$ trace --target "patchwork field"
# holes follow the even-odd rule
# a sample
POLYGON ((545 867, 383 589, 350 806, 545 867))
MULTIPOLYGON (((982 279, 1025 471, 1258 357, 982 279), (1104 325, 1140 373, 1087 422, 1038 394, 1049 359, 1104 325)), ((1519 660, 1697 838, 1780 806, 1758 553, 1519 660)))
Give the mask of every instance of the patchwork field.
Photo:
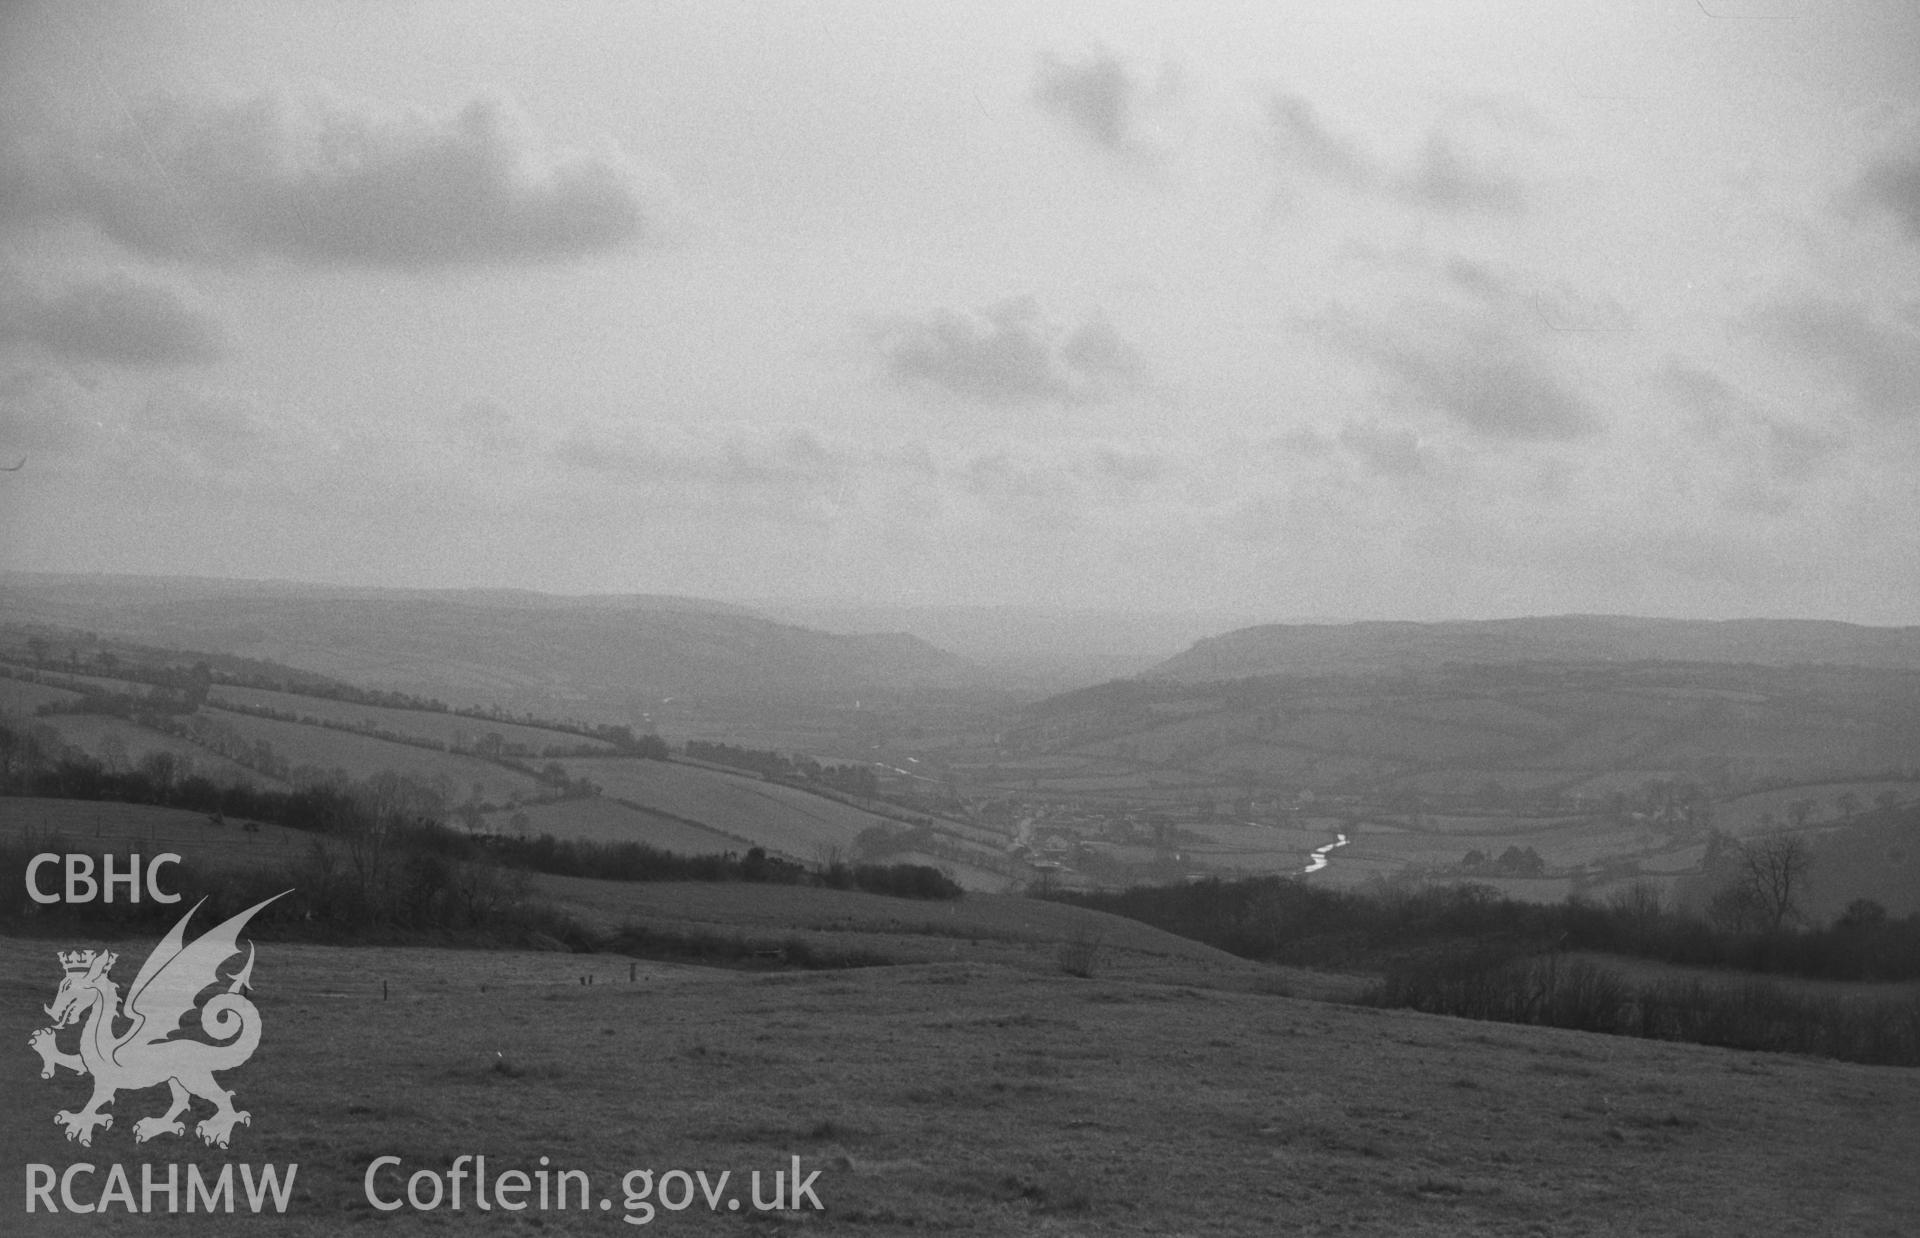
POLYGON ((250 740, 265 741, 294 769, 306 766, 322 770, 340 768, 356 779, 387 770, 410 775, 430 784, 442 778, 450 789, 450 798, 458 802, 476 788, 483 799, 498 802, 512 798, 530 798, 540 793, 540 783, 530 776, 477 757, 447 753, 331 729, 217 710, 211 714, 250 740))
MULTIPOLYGON (((263 743, 291 775, 338 770, 357 780, 392 770, 438 788, 451 806, 475 796, 500 807, 482 819, 492 832, 638 842, 685 853, 739 852, 756 845, 809 864, 833 853, 856 859, 855 839, 874 826, 903 831, 907 823, 831 798, 716 767, 619 757, 568 758, 560 763, 572 777, 591 779, 606 795, 539 803, 554 790, 526 773, 492 761, 322 726, 240 713, 214 705, 202 712, 248 745, 263 743)), ((170 751, 196 772, 220 782, 241 782, 278 789, 287 785, 190 742, 120 719, 96 715, 60 715, 43 720, 67 742, 117 768, 130 768, 149 752, 170 751)), ((935 821, 940 843, 930 861, 948 867, 968 888, 997 890, 1006 887, 999 836, 962 822, 935 821)), ((415 729, 423 737, 436 727, 471 741, 476 720, 416 711, 380 710, 288 694, 251 692, 248 701, 278 709, 315 706, 337 721, 370 721, 397 732, 408 719, 434 724, 415 729)), ((504 727, 502 738, 529 744, 588 742, 565 733, 526 727, 504 727)), ((2 679, 0 685, 35 687, 2 679)))
POLYGON ((1842 796, 1852 795, 1856 811, 1872 807, 1879 796, 1889 793, 1902 802, 1920 795, 1920 781, 1910 780, 1865 779, 1796 786, 1755 793, 1716 804, 1715 825, 1739 836, 1759 831, 1765 827, 1764 818, 1772 818, 1774 829, 1791 825, 1794 804, 1805 801, 1811 804, 1808 825, 1835 824, 1844 817, 1839 801, 1842 796))
POLYGON ((611 751, 611 745, 573 733, 434 711, 395 709, 293 693, 222 685, 214 687, 209 698, 213 704, 232 704, 246 708, 265 709, 326 722, 366 728, 470 749, 488 734, 499 734, 504 742, 538 754, 550 747, 578 748, 585 746, 611 751))
MULTIPOLYGON (((834 850, 851 859, 858 836, 869 828, 903 829, 902 823, 828 798, 749 775, 636 758, 573 758, 561 762, 571 776, 588 778, 603 788, 605 796, 676 817, 715 825, 726 833, 810 863, 834 850)), ((957 832, 948 835, 954 846, 991 854, 957 832)))
POLYGON ((512 821, 517 813, 506 809, 484 815, 485 825, 490 832, 504 834, 523 832, 530 836, 549 834, 558 839, 582 839, 603 842, 636 842, 684 854, 710 854, 741 850, 750 844, 735 836, 679 821, 600 796, 529 806, 519 811, 527 820, 523 831, 517 830, 512 821))
POLYGON ((23 717, 31 714, 43 704, 68 704, 81 698, 80 693, 57 687, 0 676, 0 715, 23 717))
MULTIPOLYGON (((384 1233, 613 1232, 629 1214, 675 1233, 754 1232, 750 1174, 800 1169, 813 1191, 765 1232, 1032 1234, 1903 1235, 1920 1211, 1920 1073, 1352 1008, 1253 991, 1237 976, 1066 975, 970 959, 822 974, 714 971, 598 956, 311 948, 260 940, 253 978, 264 1038, 250 1061, 224 1077, 251 1118, 224 1152, 166 1136, 136 1147, 131 1121, 165 1106, 160 1089, 121 1093, 114 1123, 87 1150, 65 1141, 50 1116, 85 1100, 86 1083, 67 1072, 43 1081, 24 1045, 16 1050, 0 1133, 0 1212, 24 1218, 24 1165, 125 1164, 192 1164, 299 1165, 283 1217, 196 1216, 194 1234, 331 1234, 373 1223, 384 1233), (405 1173, 445 1174, 457 1156, 485 1155, 490 1177, 549 1166, 588 1175, 587 1211, 474 1212, 470 1177, 463 1212, 375 1211, 362 1185, 376 1157, 399 1157, 374 1183, 384 1200, 405 1199, 405 1173), (659 1208, 660 1185, 672 1169, 729 1182, 678 1212, 659 1208), (649 1168, 654 1190, 628 1197, 622 1177, 649 1168)), ((80 943, 0 939, 0 1000, 29 1026, 59 979, 52 952, 80 943)), ((32 1216, 29 1233, 180 1232, 180 1218, 124 1216, 32 1216)), ((152 943, 120 942, 129 972, 152 943)))
POLYGON ((285 789, 285 782, 247 767, 182 738, 166 734, 127 720, 103 715, 58 715, 36 720, 50 727, 67 743, 95 757, 109 767, 132 768, 151 753, 162 752, 175 756, 178 776, 197 774, 220 784, 237 783, 272 789, 285 789))

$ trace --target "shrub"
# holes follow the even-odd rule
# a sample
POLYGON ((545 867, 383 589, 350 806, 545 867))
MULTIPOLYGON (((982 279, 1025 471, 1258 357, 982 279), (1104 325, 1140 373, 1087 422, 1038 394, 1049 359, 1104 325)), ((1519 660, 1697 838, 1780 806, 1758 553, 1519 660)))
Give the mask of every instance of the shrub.
POLYGON ((1057 958, 1062 971, 1077 978, 1092 978, 1102 962, 1105 948, 1105 932, 1097 926, 1081 925, 1075 927, 1058 947, 1057 958))

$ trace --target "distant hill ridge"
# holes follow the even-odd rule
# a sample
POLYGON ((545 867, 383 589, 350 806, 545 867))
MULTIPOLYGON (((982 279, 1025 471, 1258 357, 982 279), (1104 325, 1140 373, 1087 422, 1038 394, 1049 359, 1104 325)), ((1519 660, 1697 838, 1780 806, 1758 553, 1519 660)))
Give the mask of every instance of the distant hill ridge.
POLYGON ((1198 641, 1188 650, 1144 672, 1142 678, 1197 682, 1277 674, 1367 672, 1433 668, 1450 663, 1493 664, 1539 661, 1661 661, 1758 664, 1776 666, 1826 664, 1895 669, 1920 669, 1920 627, 1870 627, 1834 621, 1755 619, 1717 621, 1638 618, 1626 616, 1570 615, 1473 621, 1258 625, 1198 641))
POLYGON ((879 690, 974 686, 986 677, 974 664, 905 633, 840 635, 778 622, 735 604, 661 595, 553 595, 506 589, 424 590, 326 586, 284 582, 0 573, 0 620, 96 631, 152 644, 267 659, 339 679, 448 700, 542 705, 608 694, 715 697, 791 693, 845 695, 879 690))

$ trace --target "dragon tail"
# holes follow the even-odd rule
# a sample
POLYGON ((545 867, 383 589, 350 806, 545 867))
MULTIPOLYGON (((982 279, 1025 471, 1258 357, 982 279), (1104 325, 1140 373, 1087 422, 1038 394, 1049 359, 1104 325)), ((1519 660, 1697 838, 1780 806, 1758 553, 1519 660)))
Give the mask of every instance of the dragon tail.
POLYGON ((224 1070, 248 1061, 260 1041, 261 1032, 261 1017, 257 1008, 247 997, 236 992, 217 994, 201 1008, 202 1029, 221 1042, 207 1047, 220 1058, 220 1063, 208 1067, 213 1070, 224 1070))

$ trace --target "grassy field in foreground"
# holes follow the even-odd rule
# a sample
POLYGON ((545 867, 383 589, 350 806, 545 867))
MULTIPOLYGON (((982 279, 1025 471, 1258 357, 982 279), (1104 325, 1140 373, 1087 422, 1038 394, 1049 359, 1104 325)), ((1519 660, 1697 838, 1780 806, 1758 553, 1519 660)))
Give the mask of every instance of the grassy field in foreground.
MULTIPOLYGON (((0 1120, 0 1214, 22 1219, 24 1164, 127 1163, 174 1161, 300 1164, 286 1217, 41 1217, 9 1233, 146 1232, 217 1234, 449 1233, 624 1233, 619 1177, 630 1168, 732 1171, 730 1193, 745 1198, 747 1174, 801 1163, 825 1209, 769 1224, 695 1205, 652 1222, 666 1233, 1265 1234, 1599 1235, 1906 1234, 1920 1209, 1920 1074, 1328 1005, 1195 983, 1064 976, 977 963, 927 964, 836 973, 736 973, 644 963, 588 956, 303 947, 262 941, 254 978, 266 1034, 253 1060, 226 1077, 252 1118, 225 1153, 163 1139, 135 1147, 131 1119, 164 1106, 160 1089, 122 1095, 119 1122, 85 1151, 63 1140, 51 1113, 85 1098, 82 1080, 42 1081, 24 1045, 4 1065, 9 1104, 0 1120), (584 1170, 612 1210, 581 1213, 374 1212, 361 1195, 362 1174, 378 1155, 441 1173, 460 1154, 486 1154, 493 1174, 539 1164, 584 1170)), ((60 976, 49 943, 0 939, 0 998, 24 1037, 60 976)), ((126 943, 128 974, 151 943, 126 943)))

